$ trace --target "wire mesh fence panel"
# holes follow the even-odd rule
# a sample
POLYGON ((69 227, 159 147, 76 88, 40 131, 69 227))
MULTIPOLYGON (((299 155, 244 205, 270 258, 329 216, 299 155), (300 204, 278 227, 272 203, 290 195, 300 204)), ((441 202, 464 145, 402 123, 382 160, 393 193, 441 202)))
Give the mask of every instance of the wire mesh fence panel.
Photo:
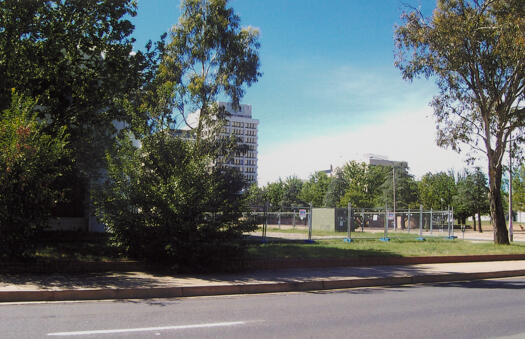
POLYGON ((310 217, 310 212, 308 208, 297 208, 292 210, 280 211, 265 211, 265 207, 251 207, 255 211, 248 212, 249 217, 253 219, 258 227, 257 231, 252 233, 254 236, 261 236, 263 241, 279 239, 307 239, 308 235, 308 221, 310 217))
POLYGON ((247 218, 251 218, 258 227, 255 235, 259 235, 264 239, 273 238, 314 240, 318 239, 341 238, 348 240, 353 237, 365 239, 367 238, 384 240, 388 241, 390 236, 401 233, 411 233, 421 238, 439 232, 444 236, 453 236, 451 211, 437 211, 418 209, 397 210, 395 213, 387 208, 366 209, 362 208, 349 208, 301 208, 285 211, 264 211, 258 210, 245 213, 247 218))

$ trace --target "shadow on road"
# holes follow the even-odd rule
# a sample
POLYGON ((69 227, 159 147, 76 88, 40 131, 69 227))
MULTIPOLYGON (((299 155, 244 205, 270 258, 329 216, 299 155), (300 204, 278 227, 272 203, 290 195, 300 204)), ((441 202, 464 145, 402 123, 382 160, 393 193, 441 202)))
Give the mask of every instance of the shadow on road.
POLYGON ((443 287, 454 287, 465 288, 488 289, 505 289, 518 290, 525 289, 525 279, 519 280, 515 278, 505 278, 503 279, 480 280, 468 281, 456 282, 442 283, 434 284, 434 286, 443 287))

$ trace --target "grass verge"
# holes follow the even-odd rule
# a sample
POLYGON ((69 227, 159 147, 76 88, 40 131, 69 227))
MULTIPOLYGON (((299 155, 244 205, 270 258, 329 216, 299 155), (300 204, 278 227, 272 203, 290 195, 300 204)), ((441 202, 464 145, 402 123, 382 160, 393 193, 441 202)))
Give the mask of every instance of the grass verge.
MULTIPOLYGON (((308 244, 301 240, 291 241, 272 241, 265 243, 253 241, 248 244, 247 258, 253 260, 301 259, 330 258, 344 258, 374 256, 391 256, 398 257, 421 256, 475 255, 504 254, 525 254, 525 243, 516 243, 507 246, 496 245, 491 242, 476 242, 464 241, 459 239, 451 240, 444 238, 435 238, 427 237, 425 241, 417 241, 417 234, 398 233, 390 234, 392 240, 388 242, 378 241, 384 233, 356 232, 352 234, 353 241, 347 244, 341 239, 329 239, 317 240, 312 244, 308 244)), ((39 260, 103 261, 111 261, 126 260, 110 242, 109 235, 101 233, 67 232, 49 232, 44 235, 35 255, 34 259, 39 260)), ((315 235, 345 235, 339 232, 322 232, 315 235)))
POLYGON ((261 244, 251 244, 248 249, 248 258, 256 260, 290 259, 339 258, 345 258, 375 256, 409 257, 422 256, 480 255, 501 254, 525 254, 525 244, 497 245, 487 242, 472 242, 460 240, 451 240, 440 238, 429 238, 424 241, 418 241, 415 235, 405 235, 387 242, 382 242, 377 240, 356 238, 350 243, 346 243, 339 239, 316 240, 312 245, 302 241, 274 242, 269 242, 261 244))

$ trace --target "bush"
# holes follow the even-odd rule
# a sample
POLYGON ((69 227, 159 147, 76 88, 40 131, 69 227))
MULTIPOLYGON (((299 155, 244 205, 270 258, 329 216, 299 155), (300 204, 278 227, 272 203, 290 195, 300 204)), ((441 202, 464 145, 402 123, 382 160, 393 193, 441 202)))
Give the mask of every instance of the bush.
POLYGON ((37 240, 36 235, 47 223, 52 208, 61 199, 61 193, 53 189, 53 184, 57 178, 61 176, 66 168, 62 164, 68 155, 65 129, 60 130, 59 134, 52 137, 44 132, 46 124, 37 120, 34 110, 35 104, 34 100, 25 98, 14 94, 10 108, 3 111, 0 118, 0 255, 12 258, 23 257, 31 255, 37 240))
POLYGON ((244 253, 243 232, 253 230, 256 226, 242 218, 242 212, 245 208, 244 199, 240 193, 244 186, 241 174, 236 170, 224 169, 214 166, 209 151, 202 152, 195 142, 183 140, 160 131, 143 139, 141 148, 135 148, 129 139, 122 139, 112 157, 108 154, 108 173, 107 180, 101 188, 96 202, 97 212, 112 234, 117 245, 126 251, 130 257, 143 258, 152 262, 165 264, 180 271, 236 270, 242 262, 244 253))

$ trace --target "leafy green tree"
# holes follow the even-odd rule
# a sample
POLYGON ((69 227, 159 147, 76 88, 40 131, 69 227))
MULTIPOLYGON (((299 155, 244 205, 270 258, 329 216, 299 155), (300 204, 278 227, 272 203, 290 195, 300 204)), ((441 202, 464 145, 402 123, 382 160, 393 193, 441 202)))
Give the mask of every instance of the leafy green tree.
POLYGON ((36 118, 34 100, 25 98, 14 93, 11 97, 11 106, 0 114, 0 257, 6 256, 10 258, 22 257, 32 254, 34 247, 38 240, 38 233, 47 225, 51 210, 59 200, 63 199, 62 193, 53 188, 53 182, 67 171, 69 153, 67 149, 67 135, 64 127, 54 136, 45 133, 47 124, 36 118))
POLYGON ((513 205, 513 209, 520 211, 525 211, 525 164, 521 164, 517 169, 513 171, 512 192, 513 205))
POLYGON ((450 206, 452 206, 453 198, 456 193, 456 189, 454 175, 451 173, 440 172, 435 174, 429 172, 423 176, 418 185, 419 198, 425 209, 433 209, 442 210, 446 209, 450 206))
MULTIPOLYGON (((153 50, 146 58, 159 62, 148 68, 148 82, 139 99, 141 106, 139 112, 144 112, 149 120, 141 148, 135 150, 126 134, 113 153, 108 156, 109 179, 97 200, 98 213, 113 233, 117 244, 131 255, 169 264, 180 270, 205 270, 238 268, 244 253, 243 232, 253 230, 254 224, 241 217, 247 206, 246 183, 237 169, 223 167, 220 162, 241 149, 234 138, 222 139, 218 133, 225 114, 216 102, 217 98, 229 97, 236 106, 244 93, 244 87, 258 80, 257 32, 239 27, 240 18, 222 0, 184 0, 182 4, 180 21, 173 29, 168 43, 153 50), (185 119, 189 113, 200 112, 198 124, 191 132, 197 139, 190 141, 177 136, 173 131, 179 121, 172 113, 174 109, 185 119)), ((261 193, 252 188, 256 196, 261 193)))
POLYGON ((313 207, 322 207, 324 198, 328 189, 330 181, 330 177, 324 172, 316 172, 310 176, 309 180, 304 183, 302 187, 301 191, 299 195, 299 199, 307 204, 312 203, 313 207))
POLYGON ((479 168, 477 168, 473 171, 464 170, 466 171, 458 176, 457 185, 457 191, 453 199, 454 214, 459 217, 460 221, 465 225, 466 218, 472 216, 474 224, 473 230, 476 230, 476 215, 478 212, 479 231, 482 232, 481 222, 480 218, 481 213, 487 213, 489 209, 488 198, 488 189, 486 186, 486 178, 479 168))
POLYGON ((329 207, 334 208, 338 205, 341 200, 341 198, 345 195, 346 189, 348 185, 346 181, 341 168, 336 168, 328 186, 323 202, 324 207, 329 207))
MULTIPOLYGON (((518 0, 439 0, 431 18, 426 18, 417 10, 402 15, 404 24, 396 29, 395 36, 397 50, 396 65, 402 72, 404 78, 410 80, 419 75, 435 78, 441 93, 435 97, 432 104, 438 125, 438 145, 460 151, 465 144, 472 150, 486 154, 488 167, 491 215, 494 223, 494 242, 500 244, 509 244, 508 232, 505 223, 505 215, 501 200, 502 160, 506 146, 513 131, 519 130, 522 136, 525 125, 525 107, 523 103, 525 96, 525 64, 522 59, 525 54, 525 2, 518 0)), ((516 143, 522 144, 524 137, 517 137, 516 143)))
POLYGON ((132 119, 124 104, 127 98, 132 98, 142 84, 141 72, 144 67, 145 58, 142 53, 133 54, 131 34, 134 27, 127 18, 136 14, 136 6, 133 0, 79 1, 53 0, 45 1, 28 1, 6 0, 0 2, 0 108, 9 103, 12 87, 18 93, 38 99, 39 117, 50 121, 46 129, 50 133, 60 135, 63 126, 67 127, 69 136, 69 146, 76 161, 75 166, 80 176, 88 173, 92 175, 103 166, 105 150, 111 145, 115 133, 114 120, 132 123, 132 119))
MULTIPOLYGON (((382 191, 381 200, 382 205, 386 204, 389 206, 393 206, 393 201, 394 179, 395 181, 396 208, 402 209, 413 208, 419 208, 418 199, 418 188, 417 183, 414 179, 413 175, 410 174, 407 166, 396 166, 394 171, 395 179, 392 174, 386 175, 385 181, 380 187, 382 191)), ((391 173, 391 168, 387 168, 391 173)))
POLYGON ((283 201, 285 188, 284 187, 284 182, 279 177, 279 180, 274 182, 268 183, 265 189, 266 197, 268 201, 270 210, 273 211, 278 211, 281 207, 283 201))
POLYGON ((258 187, 258 185, 254 183, 254 184, 250 185, 246 193, 247 197, 246 198, 248 203, 250 207, 261 209, 265 207, 264 206, 267 200, 266 195, 266 193, 263 188, 258 187))
POLYGON ((295 206, 305 206, 306 203, 299 198, 303 185, 303 181, 295 176, 290 176, 285 179, 283 183, 284 185, 283 189, 284 189, 283 195, 282 206, 286 209, 290 209, 295 206))
POLYGON ((162 131, 150 135, 142 139, 142 147, 136 149, 128 138, 123 139, 113 156, 108 155, 108 180, 102 185, 97 203, 98 214, 109 229, 117 245, 131 257, 144 258, 152 262, 166 264, 177 270, 186 271, 201 271, 238 269, 242 263, 244 251, 243 232, 254 230, 254 225, 248 220, 242 219, 242 212, 247 209, 245 197, 240 193, 244 186, 239 170, 219 168, 213 165, 213 160, 209 155, 202 153, 200 148, 193 142, 172 136, 162 131))
POLYGON ((473 210, 476 215, 477 213, 478 221, 479 232, 482 232, 481 215, 490 212, 489 192, 489 188, 487 186, 487 176, 483 173, 479 167, 476 167, 474 171, 471 176, 472 180, 471 200, 473 203, 473 210))
MULTIPOLYGON (((459 224, 465 225, 468 217, 473 215, 470 198, 470 186, 471 182, 468 179, 468 173, 466 170, 465 173, 458 175, 458 179, 456 185, 457 190, 455 195, 453 196, 452 203, 454 210, 454 217, 458 220, 459 224)), ((475 223, 474 225, 474 231, 475 229, 475 223)))
POLYGON ((166 53, 160 68, 160 76, 164 78, 167 85, 171 86, 172 94, 170 102, 179 115, 178 118, 184 120, 189 127, 194 128, 198 143, 206 130, 224 114, 215 103, 220 95, 228 97, 236 107, 245 93, 245 86, 249 86, 256 81, 261 74, 258 72, 259 60, 257 49, 259 48, 258 31, 251 27, 240 28, 240 19, 228 5, 227 0, 183 0, 181 7, 181 16, 178 23, 172 30, 169 42, 166 47, 166 53), (189 114, 199 112, 198 122, 193 124, 187 120, 189 114))
POLYGON ((338 204, 341 207, 346 207, 349 201, 354 206, 368 208, 380 206, 382 204, 381 199, 382 189, 381 187, 385 181, 390 170, 388 167, 382 166, 368 165, 360 162, 352 161, 345 164, 342 169, 344 179, 347 184, 344 196, 343 196, 338 204))
POLYGON ((365 163, 361 163, 354 161, 352 161, 345 164, 342 169, 343 175, 347 184, 346 190, 344 195, 338 203, 338 207, 346 207, 350 202, 353 206, 360 207, 370 207, 370 195, 368 195, 367 174, 368 167, 365 163))

